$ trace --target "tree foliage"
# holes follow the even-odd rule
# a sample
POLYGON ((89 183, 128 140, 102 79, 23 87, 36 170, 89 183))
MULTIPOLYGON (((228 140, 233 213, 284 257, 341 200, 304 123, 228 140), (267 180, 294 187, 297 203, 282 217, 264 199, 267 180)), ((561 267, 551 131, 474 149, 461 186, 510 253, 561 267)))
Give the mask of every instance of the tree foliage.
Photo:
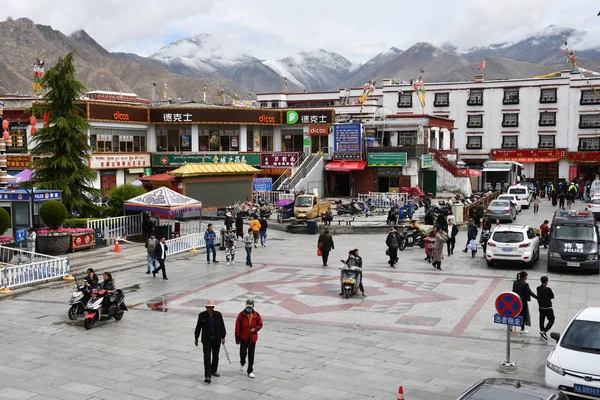
POLYGON ((131 184, 125 184, 115 188, 110 192, 109 197, 109 201, 108 214, 113 217, 119 216, 123 215, 123 203, 128 200, 132 198, 136 197, 146 192, 143 188, 135 186, 131 184))
POLYGON ((67 210, 64 204, 59 201, 53 200, 43 203, 39 210, 39 213, 42 220, 47 226, 54 230, 60 228, 64 221, 67 216, 67 210))
POLYGON ((68 211, 86 215, 93 209, 90 197, 98 192, 91 186, 96 177, 95 171, 89 167, 89 155, 91 148, 88 143, 87 131, 90 126, 84 117, 84 111, 78 108, 76 102, 85 89, 82 83, 76 79, 73 52, 59 59, 57 64, 48 70, 42 79, 42 87, 46 92, 41 105, 36 105, 32 108, 36 116, 40 117, 47 112, 49 116, 49 123, 34 135, 35 143, 31 151, 33 158, 32 167, 35 171, 35 176, 31 181, 37 188, 46 189, 62 190, 62 199, 68 211))
POLYGON ((4 208, 0 208, 0 235, 2 235, 10 228, 11 224, 11 219, 10 215, 4 208))

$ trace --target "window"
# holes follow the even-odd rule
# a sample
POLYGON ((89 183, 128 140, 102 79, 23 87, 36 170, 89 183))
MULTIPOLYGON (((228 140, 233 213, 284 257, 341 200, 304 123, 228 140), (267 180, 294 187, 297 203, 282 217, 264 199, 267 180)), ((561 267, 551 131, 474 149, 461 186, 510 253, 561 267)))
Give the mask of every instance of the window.
POLYGON ((600 343, 597 338, 598 338, 597 334, 600 329, 600 322, 586 320, 576 319, 569 327, 562 340, 560 346, 569 349, 588 354, 598 354, 600 351, 600 343))
POLYGON ((541 148, 555 148, 555 136, 553 135, 540 135, 539 138, 539 143, 538 147, 541 148))
POLYGON ((28 125, 26 124, 10 123, 9 132, 12 143, 12 145, 6 149, 6 153, 18 153, 23 152, 27 150, 27 145, 26 132, 28 125))
POLYGON ((504 91, 503 104, 519 104, 519 89, 505 89, 504 91))
POLYGON ((268 108, 268 102, 261 102, 260 105, 261 108, 268 108))
POLYGON ((466 149, 482 149, 482 136, 468 136, 467 139, 466 149))
POLYGON ((503 136, 502 144, 502 148, 507 149, 514 149, 518 148, 518 136, 514 135, 515 136, 512 135, 508 136, 503 136))
POLYGON ((279 108, 279 102, 272 102, 271 104, 271 108, 279 108))
POLYGON ((397 107, 400 108, 405 108, 412 107, 412 93, 399 93, 398 96, 398 102, 397 107))
POLYGON ((523 241, 524 240, 524 236, 522 232, 514 232, 510 231, 512 232, 494 232, 493 236, 493 240, 496 242, 505 243, 519 243, 523 241))
POLYGON ((271 128, 262 128, 261 131, 261 151, 273 151, 273 132, 271 128))
POLYGON ((556 103, 557 101, 557 89, 541 89, 540 98, 540 103, 556 103))
POLYGON ((556 112, 540 112, 539 126, 555 126, 556 124, 556 112))
POLYGON ((455 136, 453 131, 451 131, 450 134, 450 149, 454 149, 455 147, 455 136))
POLYGON ((481 90, 471 90, 469 94, 469 99, 468 97, 467 105, 471 106, 476 105, 483 105, 483 91, 481 90))
POLYGON ((478 114, 476 115, 468 115, 467 126, 467 128, 482 128, 483 126, 483 114, 478 114))
POLYGON ((110 152, 143 152, 147 151, 146 144, 146 131, 139 130, 111 129, 94 129, 90 129, 90 145, 92 148, 92 152, 110 152))
POLYGON ((547 163, 535 163, 534 175, 536 179, 554 179, 558 178, 558 173, 559 169, 558 167, 558 163, 547 163))
POLYGON ((580 138, 579 141, 579 145, 578 150, 581 151, 596 151, 600 150, 600 138, 580 138))
POLYGON ((247 129, 247 147, 246 151, 248 152, 252 152, 253 151, 254 139, 254 132, 253 128, 249 126, 247 129))
POLYGON ((580 115, 580 119, 579 126, 580 129, 593 128, 600 128, 600 114, 588 114, 584 115, 580 115))
POLYGON ((406 147, 415 146, 417 142, 417 135, 415 131, 401 131, 399 132, 398 133, 398 146, 401 147, 406 147))
MULTIPOLYGON (((239 147, 239 130, 235 129, 224 129, 219 126, 199 126, 198 133, 198 147, 200 151, 212 151, 216 152, 223 151, 238 151, 239 147)), ((250 150, 253 142, 252 133, 247 136, 250 150)), ((184 147, 184 143, 182 143, 182 151, 189 151, 191 148, 184 147)))
POLYGON ((449 93, 435 93, 434 106, 439 107, 449 106, 449 93))
POLYGON ((518 120, 519 114, 515 113, 510 113, 508 114, 503 114, 503 118, 502 125, 504 127, 518 127, 518 120))
POLYGON ((581 105, 596 104, 600 104, 600 94, 597 94, 595 91, 591 90, 583 90, 581 93, 581 98, 580 103, 581 105))

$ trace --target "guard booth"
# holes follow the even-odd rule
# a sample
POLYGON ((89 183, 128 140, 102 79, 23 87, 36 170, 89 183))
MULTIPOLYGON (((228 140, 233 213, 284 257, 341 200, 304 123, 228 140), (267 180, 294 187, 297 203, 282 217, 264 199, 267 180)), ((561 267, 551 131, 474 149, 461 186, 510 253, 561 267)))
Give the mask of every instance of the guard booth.
POLYGON ((12 227, 12 231, 15 232, 20 229, 25 229, 32 226, 36 228, 44 225, 39 216, 39 208, 44 202, 52 200, 62 201, 62 190, 14 189, 16 190, 0 190, 0 206, 6 209, 11 216, 12 227))

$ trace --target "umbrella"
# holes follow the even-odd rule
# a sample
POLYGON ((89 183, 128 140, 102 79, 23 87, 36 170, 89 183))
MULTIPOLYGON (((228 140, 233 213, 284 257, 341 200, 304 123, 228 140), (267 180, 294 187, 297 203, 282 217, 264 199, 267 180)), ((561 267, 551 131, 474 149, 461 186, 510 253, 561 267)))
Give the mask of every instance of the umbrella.
POLYGON ((229 352, 228 352, 226 347, 224 343, 223 344, 223 348, 225 352, 226 357, 228 360, 231 365, 231 360, 229 354, 229 352))
POLYGON ((287 199, 284 199, 280 200, 275 203, 276 205, 281 207, 286 206, 293 203, 294 201, 295 200, 287 199))
POLYGON ((141 187, 143 185, 143 181, 142 183, 139 179, 132 182, 133 187, 134 186, 141 187))
POLYGON ((26 169, 16 175, 15 176, 15 182, 17 183, 21 183, 29 181, 32 178, 34 174, 30 169, 26 169))
POLYGON ((460 176, 469 177, 481 176, 482 175, 481 171, 473 169, 460 169, 458 172, 460 176))

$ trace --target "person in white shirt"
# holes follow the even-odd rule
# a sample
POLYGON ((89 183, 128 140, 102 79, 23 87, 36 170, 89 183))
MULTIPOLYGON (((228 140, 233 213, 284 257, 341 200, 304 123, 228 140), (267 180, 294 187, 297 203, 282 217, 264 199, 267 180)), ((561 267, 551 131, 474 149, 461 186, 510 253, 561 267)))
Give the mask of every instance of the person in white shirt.
POLYGON ((28 228, 26 236, 25 236, 27 247, 28 252, 30 252, 29 257, 29 258, 33 259, 36 247, 36 241, 37 235, 33 228, 28 228))

